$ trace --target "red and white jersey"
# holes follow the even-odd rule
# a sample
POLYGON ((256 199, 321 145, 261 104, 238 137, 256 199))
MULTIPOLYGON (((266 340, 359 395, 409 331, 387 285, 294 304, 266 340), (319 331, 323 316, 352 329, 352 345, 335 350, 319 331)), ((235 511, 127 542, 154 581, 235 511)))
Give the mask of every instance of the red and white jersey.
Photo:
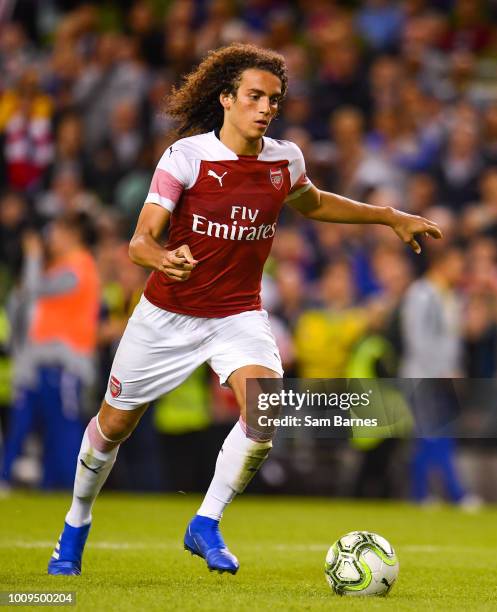
POLYGON ((279 213, 284 202, 292 199, 312 185, 306 176, 303 155, 294 143, 264 137, 262 152, 257 156, 238 156, 221 142, 214 131, 178 140, 166 150, 157 166, 146 202, 160 205, 171 212, 167 249, 172 250, 187 243, 198 264, 187 281, 183 283, 171 280, 162 272, 154 271, 149 278, 145 291, 145 297, 156 306, 172 312, 201 317, 222 317, 261 308, 260 287, 263 267, 270 251, 279 213))

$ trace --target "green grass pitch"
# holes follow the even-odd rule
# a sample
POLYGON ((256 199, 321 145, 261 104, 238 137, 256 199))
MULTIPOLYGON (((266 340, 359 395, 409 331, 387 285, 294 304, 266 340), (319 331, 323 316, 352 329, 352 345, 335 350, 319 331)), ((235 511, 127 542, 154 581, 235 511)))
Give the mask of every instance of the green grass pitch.
POLYGON ((497 610, 497 508, 488 508, 477 514, 466 514, 454 508, 423 510, 401 503, 374 503, 306 498, 253 497, 249 495, 238 498, 227 511, 223 523, 223 534, 232 551, 239 557, 241 568, 236 576, 209 573, 202 560, 182 551, 182 537, 187 522, 199 503, 197 496, 138 496, 103 494, 94 508, 94 525, 88 541, 81 577, 47 577, 47 562, 59 533, 70 496, 14 494, 0 501, 0 591, 75 590, 78 610, 171 610, 298 611, 331 610, 497 610), (323 570, 326 549, 339 536, 357 528, 377 532, 393 543, 400 561, 400 576, 387 598, 343 598, 333 595, 325 581, 323 570))

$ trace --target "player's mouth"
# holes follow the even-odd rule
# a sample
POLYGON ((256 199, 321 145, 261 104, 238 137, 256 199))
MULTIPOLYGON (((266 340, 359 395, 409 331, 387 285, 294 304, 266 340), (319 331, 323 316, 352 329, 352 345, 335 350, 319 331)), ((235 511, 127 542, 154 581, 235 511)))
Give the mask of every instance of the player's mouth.
POLYGON ((258 120, 254 122, 262 128, 266 129, 268 127, 269 123, 268 121, 264 120, 258 120))

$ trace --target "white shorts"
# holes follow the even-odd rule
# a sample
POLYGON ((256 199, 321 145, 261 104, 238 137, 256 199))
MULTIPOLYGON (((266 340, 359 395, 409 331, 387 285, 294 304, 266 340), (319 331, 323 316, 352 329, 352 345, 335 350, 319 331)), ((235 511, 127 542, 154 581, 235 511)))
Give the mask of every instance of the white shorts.
POLYGON ((129 320, 115 356, 105 397, 106 402, 115 408, 130 410, 156 399, 174 389, 187 379, 197 367, 207 362, 219 377, 220 383, 224 385, 231 373, 241 367, 249 365, 261 365, 283 375, 281 360, 265 311, 249 311, 221 318, 202 318, 173 313, 155 306, 143 296, 129 320))

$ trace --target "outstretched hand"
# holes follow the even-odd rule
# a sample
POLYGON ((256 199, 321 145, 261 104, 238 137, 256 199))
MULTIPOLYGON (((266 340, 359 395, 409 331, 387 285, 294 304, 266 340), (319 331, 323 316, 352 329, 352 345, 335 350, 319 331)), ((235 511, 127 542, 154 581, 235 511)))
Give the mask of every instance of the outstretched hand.
POLYGON ((22 236, 22 246, 23 252, 26 257, 32 257, 41 258, 43 254, 43 242, 39 234, 32 230, 26 230, 22 236))
POLYGON ((190 276, 192 271, 198 263, 193 257, 189 247, 185 244, 171 251, 166 251, 162 261, 160 269, 171 279, 180 282, 186 281, 190 276))
POLYGON ((415 237, 418 235, 430 236, 436 239, 441 239, 443 236, 439 226, 434 222, 422 217, 405 213, 401 211, 395 210, 393 220, 390 224, 393 230, 402 241, 410 246, 417 255, 421 252, 421 246, 415 237))

